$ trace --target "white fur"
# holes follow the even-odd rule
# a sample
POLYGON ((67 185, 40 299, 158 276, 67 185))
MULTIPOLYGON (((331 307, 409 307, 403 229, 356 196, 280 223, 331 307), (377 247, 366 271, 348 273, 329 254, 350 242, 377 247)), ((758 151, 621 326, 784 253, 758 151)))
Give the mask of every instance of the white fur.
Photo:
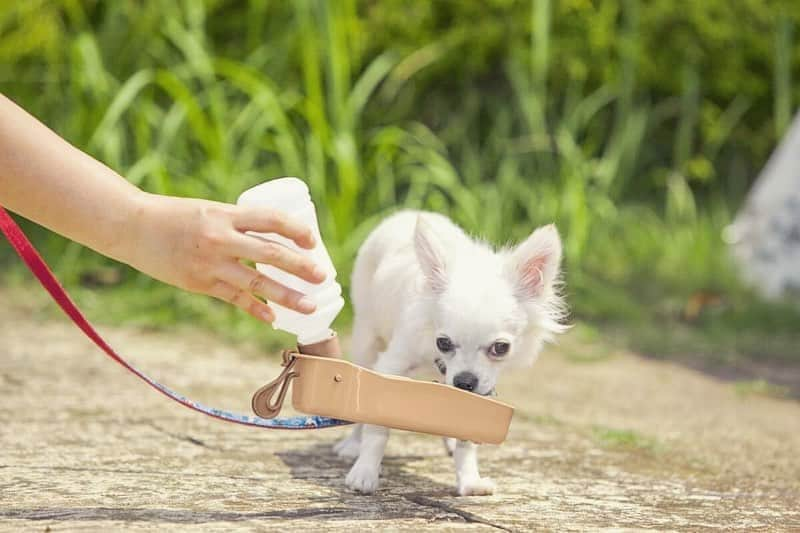
MULTIPOLYGON (((445 382, 451 386, 457 373, 468 372, 479 379, 474 392, 486 395, 493 392, 500 370, 508 367, 533 364, 544 344, 566 328, 560 323, 565 310, 557 290, 561 257, 561 243, 554 225, 540 227, 516 248, 496 251, 486 244, 473 240, 447 218, 438 214, 404 211, 388 218, 373 231, 361 247, 354 268, 352 280, 352 301, 355 312, 352 351, 354 361, 384 373, 404 375, 419 367, 434 368, 434 361, 440 357, 446 364, 445 382), (497 340, 509 341, 511 348, 503 358, 490 357, 488 349, 497 340), (446 335, 457 347, 444 355, 437 349, 436 338, 446 335)), ((378 488, 380 468, 389 431, 384 427, 365 425, 356 427, 352 435, 336 445, 335 450, 340 456, 357 458, 346 478, 347 487, 369 494, 378 488)), ((492 494, 494 483, 478 474, 477 445, 467 442, 445 443, 454 456, 459 495, 492 494)))

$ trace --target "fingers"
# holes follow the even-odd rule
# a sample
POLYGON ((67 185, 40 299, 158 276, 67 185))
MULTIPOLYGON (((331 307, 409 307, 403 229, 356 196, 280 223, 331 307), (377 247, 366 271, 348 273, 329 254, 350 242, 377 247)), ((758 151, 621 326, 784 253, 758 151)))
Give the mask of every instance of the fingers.
POLYGON ((250 231, 265 233, 276 233, 294 241, 300 247, 309 249, 314 247, 316 242, 310 228, 293 218, 273 209, 242 206, 238 209, 234 221, 235 228, 241 232, 250 231))
POLYGON ((242 291, 262 297, 269 301, 304 314, 313 313, 316 309, 316 305, 312 300, 301 293, 285 286, 267 277, 253 269, 238 263, 230 263, 219 275, 220 280, 242 291))
POLYGON ((324 271, 310 259, 278 243, 268 241, 253 235, 238 234, 235 236, 233 254, 240 258, 251 260, 258 263, 269 264, 311 283, 319 283, 325 280, 326 275, 324 271))
POLYGON ((275 314, 269 306, 256 298, 248 292, 222 281, 218 281, 211 289, 209 293, 212 296, 237 306, 256 318, 269 323, 273 322, 275 318, 275 314))

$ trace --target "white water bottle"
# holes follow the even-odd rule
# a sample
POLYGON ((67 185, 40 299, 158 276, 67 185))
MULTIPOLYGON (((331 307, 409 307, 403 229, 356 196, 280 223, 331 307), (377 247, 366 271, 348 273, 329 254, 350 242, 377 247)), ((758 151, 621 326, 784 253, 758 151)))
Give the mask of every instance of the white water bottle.
POLYGON ((312 284, 271 265, 255 264, 258 271, 278 282, 307 295, 316 303, 317 307, 312 314, 306 315, 271 302, 270 306, 275 314, 274 327, 297 335, 299 345, 310 345, 327 340, 334 335, 329 327, 344 305, 344 301, 341 295, 341 287, 336 280, 336 271, 323 242, 320 233, 314 204, 311 200, 308 188, 304 182, 294 177, 285 177, 272 180, 252 188, 241 194, 237 201, 238 205, 268 208, 280 211, 306 225, 313 231, 317 246, 310 250, 298 247, 293 241, 273 233, 252 233, 264 239, 278 243, 308 257, 324 270, 326 278, 321 284, 312 284))

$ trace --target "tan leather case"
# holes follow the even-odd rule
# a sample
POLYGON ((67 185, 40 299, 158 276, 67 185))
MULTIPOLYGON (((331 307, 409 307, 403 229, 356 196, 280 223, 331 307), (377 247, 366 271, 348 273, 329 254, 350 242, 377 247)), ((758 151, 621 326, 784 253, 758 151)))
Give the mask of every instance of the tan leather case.
POLYGON ((292 406, 300 412, 345 420, 449 437, 480 443, 499 444, 506 439, 513 413, 513 407, 501 402, 441 384, 413 380, 408 378, 381 374, 338 358, 341 353, 337 337, 334 333, 330 338, 314 344, 298 346, 298 352, 284 351, 284 371, 276 379, 262 387, 254 395, 252 401, 253 410, 259 416, 270 418, 278 416, 290 381, 293 387, 292 406))
POLYGON ((481 443, 500 444, 507 436, 514 408, 504 403, 438 383, 424 382, 396 376, 383 375, 340 359, 297 354, 297 361, 294 368, 298 375, 293 381, 292 403, 294 408, 304 413, 333 417, 345 420, 378 425, 399 429, 450 437, 481 443))

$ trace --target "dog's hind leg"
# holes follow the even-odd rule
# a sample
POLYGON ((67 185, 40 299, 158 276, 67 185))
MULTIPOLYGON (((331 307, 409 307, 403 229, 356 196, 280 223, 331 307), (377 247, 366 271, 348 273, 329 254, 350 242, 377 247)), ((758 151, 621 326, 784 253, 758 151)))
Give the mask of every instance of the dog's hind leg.
POLYGON ((363 428, 363 424, 356 424, 353 429, 350 435, 339 441, 333 446, 333 451, 341 458, 355 459, 359 455, 363 428))
POLYGON ((443 442, 447 456, 453 456, 456 447, 456 443, 457 439, 449 437, 443 437, 443 442))

